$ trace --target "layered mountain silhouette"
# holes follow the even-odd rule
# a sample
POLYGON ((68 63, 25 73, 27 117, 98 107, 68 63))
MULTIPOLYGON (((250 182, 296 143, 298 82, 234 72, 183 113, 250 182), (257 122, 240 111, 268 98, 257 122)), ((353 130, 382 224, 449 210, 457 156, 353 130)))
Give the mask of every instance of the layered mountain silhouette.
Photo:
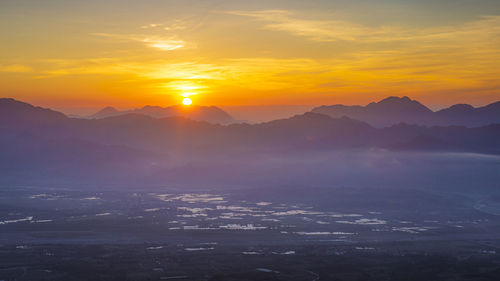
POLYGON ((10 121, 16 124, 27 123, 31 125, 42 124, 51 124, 51 123, 67 119, 67 117, 62 113, 48 109, 34 106, 27 103, 22 102, 15 100, 11 98, 0 98, 0 119, 1 121, 0 125, 8 125, 10 121))
POLYGON ((474 108, 473 106, 465 104, 458 104, 435 112, 418 102, 407 97, 389 97, 378 102, 373 102, 365 106, 349 106, 341 105, 321 106, 313 109, 312 112, 325 114, 335 118, 345 116, 366 122, 374 126, 379 127, 389 126, 400 123, 414 124, 432 126, 441 126, 458 125, 470 127, 482 126, 500 122, 500 102, 496 102, 483 107, 474 108))
POLYGON ((107 107, 88 117, 94 119, 98 119, 128 114, 141 114, 157 118, 172 117, 177 116, 189 118, 198 121, 204 121, 215 124, 229 124, 234 122, 233 118, 227 113, 218 107, 212 106, 199 106, 193 105, 188 107, 179 105, 177 106, 164 107, 156 106, 145 106, 141 108, 131 110, 121 111, 111 107, 107 107))
MULTIPOLYGON (((132 113, 97 119, 86 119, 70 118, 61 113, 48 109, 44 109, 11 99, 0 99, 0 174, 3 178, 38 177, 56 177, 61 179, 65 176, 101 178, 126 177, 139 174, 144 178, 173 173, 168 167, 185 163, 206 163, 202 171, 216 169, 213 163, 221 161, 229 165, 219 170, 234 168, 234 160, 240 163, 251 162, 261 155, 278 159, 306 153, 323 153, 331 151, 369 151, 375 149, 394 151, 426 151, 467 152, 491 154, 500 154, 500 123, 473 128, 462 126, 437 126, 429 127, 402 123, 384 128, 375 128, 365 122, 346 117, 334 118, 324 114, 310 112, 285 119, 257 124, 239 124, 223 125, 197 121, 180 116, 157 118, 142 114, 132 113)), ((412 102, 407 106, 415 111, 428 112, 420 104, 412 102)))
MULTIPOLYGON (((340 147, 366 147, 420 149, 435 149, 497 153, 500 146, 497 136, 500 125, 495 124, 474 128, 469 128, 462 126, 439 126, 427 127, 402 123, 384 128, 375 128, 367 123, 345 116, 334 118, 324 114, 309 112, 286 119, 257 124, 241 124, 223 125, 197 121, 179 116, 160 118, 155 118, 148 115, 134 113, 122 114, 116 116, 98 119, 86 119, 70 118, 59 112, 37 107, 11 99, 0 99, 0 124, 3 134, 34 135, 44 139, 77 139, 107 145, 119 145, 139 149, 163 153, 171 151, 204 151, 208 152, 233 151, 248 149, 275 152, 300 149, 314 150, 319 149, 332 149, 340 147)), ((420 112, 425 115, 433 113, 419 103, 405 98, 390 98, 382 102, 370 104, 366 108, 389 109, 390 105, 399 104, 407 111, 399 111, 401 116, 405 115, 409 118, 408 111, 420 112)))

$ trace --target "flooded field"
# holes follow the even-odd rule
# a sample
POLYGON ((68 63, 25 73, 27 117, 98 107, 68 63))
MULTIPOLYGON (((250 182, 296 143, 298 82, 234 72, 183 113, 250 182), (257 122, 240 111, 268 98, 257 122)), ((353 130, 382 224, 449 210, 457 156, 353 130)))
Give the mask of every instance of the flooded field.
POLYGON ((61 187, 7 186, 0 193, 0 280, 304 280, 496 280, 500 271, 500 218, 484 207, 497 199, 472 198, 456 193, 418 190, 318 188, 288 187, 269 189, 210 188, 190 189, 161 187, 136 189, 115 187, 76 189, 61 187))
MULTIPOLYGON (((210 189, 198 190, 187 193, 176 189, 160 188, 144 191, 117 189, 103 189, 99 191, 79 191, 61 188, 12 187, 3 189, 0 195, 1 206, 0 219, 0 244, 82 243, 165 243, 169 245, 179 243, 211 243, 221 245, 326 243, 346 243, 363 242, 464 239, 494 239, 500 230, 500 217, 477 208, 471 199, 463 198, 458 202, 455 194, 436 194, 414 190, 400 191, 398 195, 386 196, 391 190, 360 190, 356 192, 339 189, 317 189, 314 201, 300 195, 300 190, 294 189, 287 193, 275 193, 265 192, 261 189, 247 190, 230 189, 213 193, 210 189), (361 199, 359 193, 365 195, 361 199), (408 208, 400 208, 406 204, 408 208)), ((210 250, 214 247, 185 247, 189 250, 210 250)))

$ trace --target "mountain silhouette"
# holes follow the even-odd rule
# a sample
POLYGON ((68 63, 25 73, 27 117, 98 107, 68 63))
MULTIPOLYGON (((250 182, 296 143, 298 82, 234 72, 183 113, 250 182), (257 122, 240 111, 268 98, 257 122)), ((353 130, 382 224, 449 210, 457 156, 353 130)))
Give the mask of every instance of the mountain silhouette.
POLYGON ((455 124, 467 126, 471 127, 484 125, 491 123, 500 123, 500 102, 496 102, 482 107, 474 108, 473 106, 466 104, 460 104, 454 105, 450 107, 436 112, 435 115, 437 117, 435 123, 442 124, 455 124))
POLYGON ((67 117, 62 113, 48 109, 34 106, 30 104, 18 101, 11 98, 0 98, 0 120, 2 120, 1 125, 8 126, 14 126, 19 125, 23 123, 27 123, 33 125, 49 124, 53 124, 67 119, 67 117))
POLYGON ((120 111, 112 107, 107 107, 88 117, 92 119, 97 119, 134 113, 135 114, 142 114, 153 117, 158 118, 172 117, 177 116, 189 118, 198 121, 204 121, 215 124, 228 124, 234 122, 233 118, 227 113, 218 107, 212 106, 199 106, 193 105, 189 106, 179 106, 181 105, 167 107, 153 106, 148 105, 141 108, 123 111, 120 111))
POLYGON ((115 116, 123 114, 122 112, 113 107, 109 106, 104 108, 92 115, 87 118, 93 118, 97 119, 115 116))
POLYGON ((419 113, 422 114, 430 113, 431 110, 415 100, 411 100, 411 99, 405 96, 401 98, 392 96, 393 97, 388 97, 378 102, 372 102, 365 107, 370 110, 389 111, 387 112, 394 113, 417 114, 419 113))
MULTIPOLYGON (((309 112, 289 118, 256 124, 233 124, 227 125, 213 124, 178 116, 158 118, 142 114, 130 113, 98 119, 70 118, 59 112, 34 106, 11 99, 0 99, 0 176, 5 179, 21 179, 28 177, 48 179, 52 177, 62 178, 121 179, 125 181, 130 176, 142 180, 151 178, 180 177, 174 170, 165 171, 173 165, 179 166, 183 163, 200 163, 197 172, 208 175, 206 171, 215 170, 219 176, 225 175, 224 170, 244 167, 248 163, 255 163, 259 157, 278 159, 312 154, 319 155, 336 152, 384 150, 398 152, 402 151, 445 152, 467 152, 493 154, 500 154, 500 124, 469 128, 462 126, 426 126, 401 123, 389 127, 377 128, 362 121, 347 117, 334 118, 324 114, 309 112)), ((399 104, 399 100, 390 99, 370 106, 387 108, 399 104)), ((427 112, 423 107, 416 103, 401 101, 414 111, 427 112)), ((188 168, 182 168, 184 177, 189 177, 188 168)), ((485 110, 487 116, 495 105, 485 110)), ((457 106, 450 111, 460 110, 462 106, 457 106)))
POLYGON ((312 112, 321 113, 337 118, 342 116, 346 116, 366 122, 376 127, 384 127, 394 125, 400 123, 415 124, 433 126, 439 126, 460 125, 470 127, 482 126, 500 122, 500 101, 483 107, 474 108, 473 106, 465 104, 459 104, 434 112, 417 101, 406 97, 389 97, 378 102, 373 102, 365 106, 349 106, 341 105, 321 106, 313 109, 312 112))
MULTIPOLYGON (((497 136, 500 125, 492 125, 475 128, 468 128, 461 126, 440 126, 428 127, 402 123, 384 128, 375 128, 364 122, 345 116, 334 118, 324 114, 309 112, 289 118, 256 124, 242 124, 222 125, 196 121, 190 118, 177 116, 158 118, 143 114, 129 113, 98 119, 86 119, 68 118, 64 114, 48 109, 44 109, 10 99, 1 99, 0 104, 1 111, 0 128, 5 128, 4 133, 33 134, 45 139, 77 139, 105 145, 118 145, 153 152, 164 153, 185 151, 215 153, 237 151, 245 148, 254 151, 277 152, 298 149, 315 150, 345 148, 370 148, 374 147, 387 148, 395 147, 402 148, 434 149, 441 143, 441 150, 448 150, 495 153, 500 146, 497 136)), ((389 98, 380 102, 371 104, 366 107, 393 113, 398 109, 405 108, 404 115, 409 111, 427 114, 432 112, 419 103, 406 98, 389 98)), ((163 111, 162 107, 146 107, 151 112, 156 110, 163 111)))

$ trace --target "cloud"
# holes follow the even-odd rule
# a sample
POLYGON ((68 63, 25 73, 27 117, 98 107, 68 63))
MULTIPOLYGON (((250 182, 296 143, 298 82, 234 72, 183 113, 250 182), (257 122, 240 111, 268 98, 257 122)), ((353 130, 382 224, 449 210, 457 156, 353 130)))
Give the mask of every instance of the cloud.
POLYGON ((376 27, 365 26, 354 22, 338 20, 315 20, 299 18, 294 12, 285 10, 263 10, 261 11, 227 11, 226 14, 252 18, 260 22, 264 22, 264 28, 269 30, 285 32, 297 36, 305 37, 313 41, 322 42, 349 41, 356 41, 360 43, 367 43, 397 41, 427 41, 432 40, 432 44, 437 44, 447 41, 455 41, 459 40, 465 43, 469 43, 464 41, 472 38, 486 40, 490 38, 498 38, 500 34, 500 16, 483 16, 475 21, 468 22, 451 26, 441 26, 421 28, 416 27, 390 26, 389 25, 376 27))
POLYGON ((168 40, 162 39, 146 38, 141 40, 143 42, 147 43, 150 47, 159 49, 165 51, 170 51, 178 49, 185 47, 185 42, 181 40, 168 40))
POLYGON ((167 88, 187 92, 209 92, 215 87, 238 87, 256 90, 275 90, 292 88, 305 90, 309 87, 313 87, 316 79, 331 70, 331 66, 309 59, 248 58, 219 60, 216 64, 198 61, 178 61, 166 62, 162 60, 148 61, 149 62, 128 61, 118 58, 101 58, 99 59, 69 60, 53 60, 45 61, 47 68, 36 78, 52 78, 70 75, 112 75, 131 76, 142 81, 149 81, 148 83, 158 88, 167 88))
POLYGON ((141 28, 146 29, 160 27, 164 25, 160 23, 150 23, 152 24, 148 24, 141 26, 141 28))
POLYGON ((67 75, 117 75, 131 77, 149 84, 153 87, 186 91, 209 92, 216 88, 238 88, 248 90, 275 92, 276 91, 290 91, 306 93, 345 92, 369 92, 386 91, 396 94, 426 92, 438 90, 447 91, 453 89, 480 89, 487 85, 498 88, 500 84, 495 78, 498 70, 494 65, 500 58, 496 57, 491 61, 485 58, 466 55, 458 60, 456 51, 448 54, 422 52, 418 50, 399 51, 359 52, 339 59, 323 59, 319 60, 304 58, 281 59, 277 58, 247 58, 219 60, 215 63, 198 61, 128 61, 118 58, 108 58, 80 60, 51 60, 49 66, 39 78, 48 78, 67 75))
POLYGON ((293 12, 284 10, 264 10, 262 11, 228 11, 227 14, 248 17, 252 18, 259 21, 265 22, 264 28, 271 30, 287 32, 293 35, 306 37, 314 41, 323 42, 331 42, 341 40, 349 41, 364 38, 381 38, 381 36, 388 35, 397 31, 393 28, 388 27, 374 28, 368 27, 352 22, 337 20, 319 20, 301 19, 297 18, 293 12))
POLYGON ((92 33, 92 35, 126 41, 132 41, 145 43, 147 47, 155 48, 164 51, 171 51, 186 47, 187 46, 193 47, 192 44, 189 44, 182 40, 176 39, 172 37, 165 38, 158 36, 150 36, 127 34, 121 34, 99 33, 92 33))
MULTIPOLYGON (((317 42, 349 41, 352 48, 320 57, 286 57, 272 51, 260 57, 239 56, 214 58, 181 54, 167 61, 159 59, 159 56, 141 57, 102 58, 70 61, 64 60, 51 62, 44 68, 40 67, 39 78, 83 74, 116 76, 116 81, 135 80, 151 89, 166 92, 194 92, 220 96, 224 99, 231 95, 249 98, 254 94, 269 99, 285 99, 286 95, 296 93, 295 102, 303 101, 309 103, 314 95, 325 98, 337 95, 364 95, 385 94, 419 96, 423 93, 441 95, 458 94, 491 95, 500 89, 498 74, 500 68, 500 16, 484 16, 475 20, 451 26, 438 26, 422 28, 398 27, 368 27, 354 23, 342 21, 300 19, 294 12, 273 10, 252 12, 233 11, 229 14, 254 18, 267 29, 285 32, 317 42), (398 44, 377 44, 394 41, 398 44)), ((153 48, 170 51, 186 47, 186 43, 176 38, 134 35, 95 34, 119 40, 136 41, 153 48)), ((201 50, 198 54, 207 55, 201 50)))
POLYGON ((180 19, 176 19, 167 23, 155 23, 147 24, 140 27, 143 29, 151 29, 160 28, 164 30, 170 31, 185 30, 191 28, 189 27, 194 25, 190 22, 185 20, 180 19))
POLYGON ((0 72, 15 73, 24 73, 31 72, 33 71, 32 67, 25 65, 15 64, 11 64, 13 65, 0 65, 0 72))

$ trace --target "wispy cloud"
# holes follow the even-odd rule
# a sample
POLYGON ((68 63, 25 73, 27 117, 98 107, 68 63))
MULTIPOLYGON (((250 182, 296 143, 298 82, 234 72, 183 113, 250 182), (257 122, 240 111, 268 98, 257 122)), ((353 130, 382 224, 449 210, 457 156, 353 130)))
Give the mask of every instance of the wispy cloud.
POLYGON ((468 22, 451 26, 441 26, 421 28, 390 25, 374 27, 363 25, 355 22, 339 20, 315 20, 302 18, 294 12, 286 10, 262 10, 260 11, 227 11, 226 14, 248 17, 264 23, 263 28, 270 30, 286 32, 296 36, 306 37, 311 40, 321 42, 348 41, 357 41, 361 43, 394 41, 427 40, 434 40, 431 44, 438 44, 442 41, 449 40, 466 40, 471 38, 479 39, 496 38, 500 35, 500 16, 484 16, 475 21, 468 22))
POLYGON ((236 84, 247 89, 266 90, 272 90, 302 86, 315 82, 309 78, 331 70, 330 66, 308 59, 285 59, 263 58, 229 59, 223 60, 217 63, 206 63, 198 61, 181 61, 175 62, 153 61, 146 62, 128 61, 118 58, 102 58, 98 59, 72 60, 45 60, 46 68, 38 78, 51 78, 68 75, 131 75, 143 80, 148 80, 159 87, 177 89, 184 91, 205 90, 214 85, 229 85, 236 84))
POLYGON ((165 23, 155 23, 147 24, 140 27, 143 29, 162 29, 168 31, 172 31, 185 30, 190 28, 193 24, 185 20, 179 19, 175 19, 175 20, 165 23))
POLYGON ((32 67, 26 65, 16 64, 13 64, 9 65, 0 65, 0 72, 15 73, 24 73, 31 72, 33 71, 32 67))
MULTIPOLYGON (((268 11, 248 12, 234 11, 229 14, 253 18, 266 29, 289 33, 316 42, 329 42, 348 41, 353 48, 338 54, 334 52, 325 56, 291 56, 282 56, 274 51, 262 55, 248 56, 241 54, 227 57, 223 54, 215 59, 208 56, 203 48, 198 49, 197 56, 182 53, 165 61, 161 54, 145 57, 137 56, 75 60, 51 60, 36 66, 38 78, 49 78, 76 75, 97 80, 106 75, 113 76, 107 88, 113 91, 130 91, 136 93, 189 94, 198 93, 198 98, 217 97, 226 100, 240 95, 242 100, 257 96, 261 99, 285 99, 295 93, 294 100, 307 102, 314 97, 326 98, 336 95, 388 95, 421 95, 425 93, 468 93, 472 95, 489 95, 500 88, 498 77, 500 64, 500 16, 485 16, 472 21, 451 26, 439 26, 422 28, 398 27, 367 27, 359 24, 341 21, 302 19, 290 11, 268 11), (136 84, 136 89, 123 85, 129 85, 130 81, 136 84), (399 44, 377 44, 395 41, 399 44)), ((116 40, 134 41, 159 50, 173 50, 192 47, 187 43, 174 37, 162 37, 153 35, 166 26, 160 25, 143 32, 152 35, 116 34, 99 33, 95 35, 116 40)))
POLYGON ((399 51, 360 52, 337 59, 317 59, 299 58, 283 59, 267 57, 257 58, 223 59, 216 62, 205 60, 178 60, 166 62, 165 60, 138 61, 133 58, 103 58, 76 60, 52 60, 39 63, 37 78, 71 81, 77 76, 83 79, 106 79, 108 92, 129 93, 140 96, 146 93, 150 95, 167 96, 192 95, 197 94, 199 99, 209 98, 220 102, 232 100, 236 103, 257 98, 261 101, 277 102, 290 99, 296 102, 302 101, 308 104, 311 100, 326 99, 333 96, 344 97, 383 95, 407 95, 418 96, 431 93, 435 96, 445 96, 450 93, 482 95, 489 95, 500 89, 500 82, 497 77, 499 56, 487 58, 471 53, 457 60, 455 50, 448 55, 416 50, 399 51))
POLYGON ((318 20, 302 19, 298 18, 294 12, 285 10, 263 10, 261 11, 228 11, 227 14, 249 17, 265 23, 264 28, 271 30, 288 32, 294 35, 306 37, 312 40, 322 42, 329 42, 341 40, 356 40, 362 38, 375 38, 395 32, 395 28, 388 27, 374 28, 367 27, 356 23, 338 20, 318 20))
POLYGON ((150 47, 155 48, 166 51, 170 51, 178 49, 185 47, 185 42, 181 40, 172 40, 170 39, 168 40, 162 39, 146 38, 141 40, 142 42, 147 43, 150 47))
POLYGON ((141 26, 141 28, 146 29, 155 28, 163 26, 163 24, 159 23, 150 23, 152 24, 148 24, 141 26))
POLYGON ((111 38, 119 40, 141 42, 145 44, 149 47, 158 49, 164 51, 171 51, 186 47, 187 46, 193 46, 182 40, 171 37, 166 38, 159 36, 149 36, 129 34, 121 34, 99 33, 92 33, 92 35, 103 37, 111 38))

